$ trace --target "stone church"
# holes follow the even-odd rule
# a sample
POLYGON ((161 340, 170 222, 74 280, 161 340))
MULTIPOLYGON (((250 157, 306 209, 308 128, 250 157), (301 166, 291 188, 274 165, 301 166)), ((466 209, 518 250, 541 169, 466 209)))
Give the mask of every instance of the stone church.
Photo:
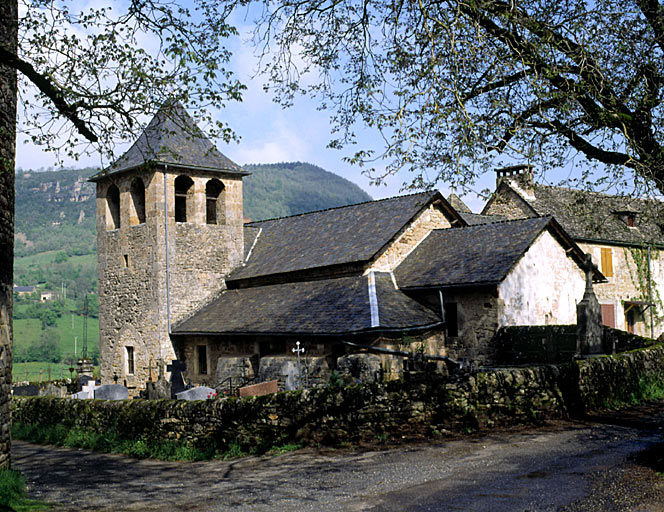
MULTIPOLYGON (((125 383, 135 394, 157 378, 159 366, 177 359, 185 363, 187 380, 216 387, 230 378, 243 383, 293 375, 296 341, 305 351, 301 360, 312 383, 326 382, 332 370, 352 367, 361 351, 374 372, 396 377, 402 369, 402 359, 379 351, 418 351, 456 359, 469 358, 481 363, 491 357, 491 337, 500 326, 575 323, 576 304, 584 294, 583 251, 552 216, 534 216, 512 220, 494 215, 474 215, 454 196, 449 201, 437 192, 425 192, 259 222, 244 222, 242 180, 248 174, 217 150, 179 104, 167 104, 160 110, 131 148, 110 167, 91 178, 97 188, 97 220, 101 375, 103 383, 125 383)), ((595 282, 606 280, 600 271, 594 271, 595 282)))

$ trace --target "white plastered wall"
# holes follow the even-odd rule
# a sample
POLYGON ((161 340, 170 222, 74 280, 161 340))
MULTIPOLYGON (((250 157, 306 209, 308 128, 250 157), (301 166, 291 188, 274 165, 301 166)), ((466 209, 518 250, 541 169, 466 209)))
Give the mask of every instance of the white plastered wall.
POLYGON ((565 250, 548 231, 544 230, 498 287, 499 296, 505 305, 499 317, 499 326, 522 325, 576 324, 576 305, 583 297, 585 286, 585 276, 576 263, 566 255, 565 250))

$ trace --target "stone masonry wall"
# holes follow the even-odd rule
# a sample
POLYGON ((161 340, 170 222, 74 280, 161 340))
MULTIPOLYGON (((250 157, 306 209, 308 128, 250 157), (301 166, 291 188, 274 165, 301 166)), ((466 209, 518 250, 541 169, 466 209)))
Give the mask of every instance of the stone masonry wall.
POLYGON ((534 216, 534 213, 515 192, 509 189, 503 189, 500 194, 494 194, 486 206, 482 213, 486 215, 493 215, 502 216, 511 219, 520 219, 534 216))
POLYGON ((394 240, 375 260, 365 272, 374 271, 391 272, 406 258, 433 229, 441 229, 450 228, 451 224, 442 211, 436 205, 432 204, 422 212, 398 234, 394 240))
POLYGON ((159 361, 169 362, 176 357, 169 334, 167 288, 170 293, 171 325, 216 295, 224 286, 224 276, 241 261, 243 250, 242 223, 242 181, 236 177, 220 178, 225 187, 223 209, 219 216, 224 223, 213 225, 205 224, 205 186, 208 180, 220 177, 219 173, 198 171, 165 173, 145 170, 112 177, 97 184, 98 274, 99 281, 101 378, 104 383, 116 382, 128 385, 131 395, 136 395, 149 379, 156 380, 159 361), (195 182, 188 197, 187 223, 175 222, 174 180, 183 173, 195 182), (109 213, 106 191, 112 182, 120 189, 120 229, 108 229, 107 217, 109 213), (138 175, 146 186, 145 222, 139 224, 130 191, 131 182, 138 175), (164 175, 166 179, 168 214, 168 253, 170 282, 167 287, 164 175), (127 347, 133 347, 134 373, 128 372, 127 347))
MULTIPOLYGON (((454 359, 468 358, 479 363, 484 362, 485 358, 490 355, 490 342, 499 327, 498 316, 502 310, 502 301, 498 299, 495 287, 488 286, 479 288, 464 288, 443 290, 443 300, 445 304, 453 303, 457 304, 457 323, 458 331, 457 336, 450 336, 448 331, 445 338, 443 355, 447 355, 454 359)), ((428 305, 432 310, 436 311, 440 309, 440 298, 437 291, 423 291, 412 294, 415 299, 428 305)))
POLYGON ((124 438, 144 437, 150 440, 176 439, 205 449, 227 450, 231 443, 238 443, 245 449, 266 449, 276 444, 295 441, 305 444, 327 444, 354 443, 388 437, 430 439, 451 430, 461 430, 526 423, 549 418, 580 416, 641 391, 644 383, 660 381, 664 375, 664 346, 659 345, 615 356, 600 357, 553 366, 495 370, 472 374, 457 381, 439 378, 420 383, 410 383, 403 380, 343 387, 328 387, 248 398, 189 402, 161 400, 100 401, 34 397, 14 399, 14 422, 86 428, 101 433, 115 430, 124 438))

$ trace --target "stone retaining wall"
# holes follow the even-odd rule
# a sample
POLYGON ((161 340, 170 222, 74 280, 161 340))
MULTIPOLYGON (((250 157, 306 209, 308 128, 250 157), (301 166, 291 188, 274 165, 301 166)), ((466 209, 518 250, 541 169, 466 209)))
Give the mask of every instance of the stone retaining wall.
POLYGON ((213 447, 223 452, 233 442, 247 449, 260 450, 284 442, 317 443, 333 445, 345 442, 354 443, 389 438, 427 438, 445 432, 531 422, 543 419, 580 415, 641 390, 644 381, 652 382, 664 375, 664 345, 657 346, 615 356, 601 357, 554 366, 504 369, 477 373, 455 381, 437 378, 422 383, 399 381, 342 387, 328 387, 249 398, 191 402, 159 400, 154 401, 138 400, 119 402, 32 397, 14 399, 14 421, 26 423, 61 424, 104 432, 115 429, 122 437, 133 438, 143 436, 151 440, 177 439, 205 449, 213 447))

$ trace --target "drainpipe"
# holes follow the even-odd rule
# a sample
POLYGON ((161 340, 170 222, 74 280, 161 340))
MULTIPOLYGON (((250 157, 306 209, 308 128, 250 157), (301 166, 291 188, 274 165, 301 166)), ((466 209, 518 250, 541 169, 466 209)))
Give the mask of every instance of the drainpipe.
POLYGON ((443 298, 442 291, 443 290, 439 289, 439 297, 440 305, 441 319, 444 324, 445 322, 445 315, 443 298))
MULTIPOLYGON (((171 335, 171 319, 170 296, 170 274, 169 251, 169 240, 168 217, 168 204, 167 181, 167 176, 168 166, 166 163, 164 173, 164 216, 166 259, 165 257, 166 269, 166 287, 167 309, 168 335, 171 335)), ((160 345, 160 357, 162 356, 161 349, 161 342, 160 345)))
POLYGON ((651 267, 651 247, 649 244, 648 249, 648 280, 650 311, 650 324, 651 338, 654 338, 654 328, 653 309, 654 307, 652 295, 652 290, 651 267))

